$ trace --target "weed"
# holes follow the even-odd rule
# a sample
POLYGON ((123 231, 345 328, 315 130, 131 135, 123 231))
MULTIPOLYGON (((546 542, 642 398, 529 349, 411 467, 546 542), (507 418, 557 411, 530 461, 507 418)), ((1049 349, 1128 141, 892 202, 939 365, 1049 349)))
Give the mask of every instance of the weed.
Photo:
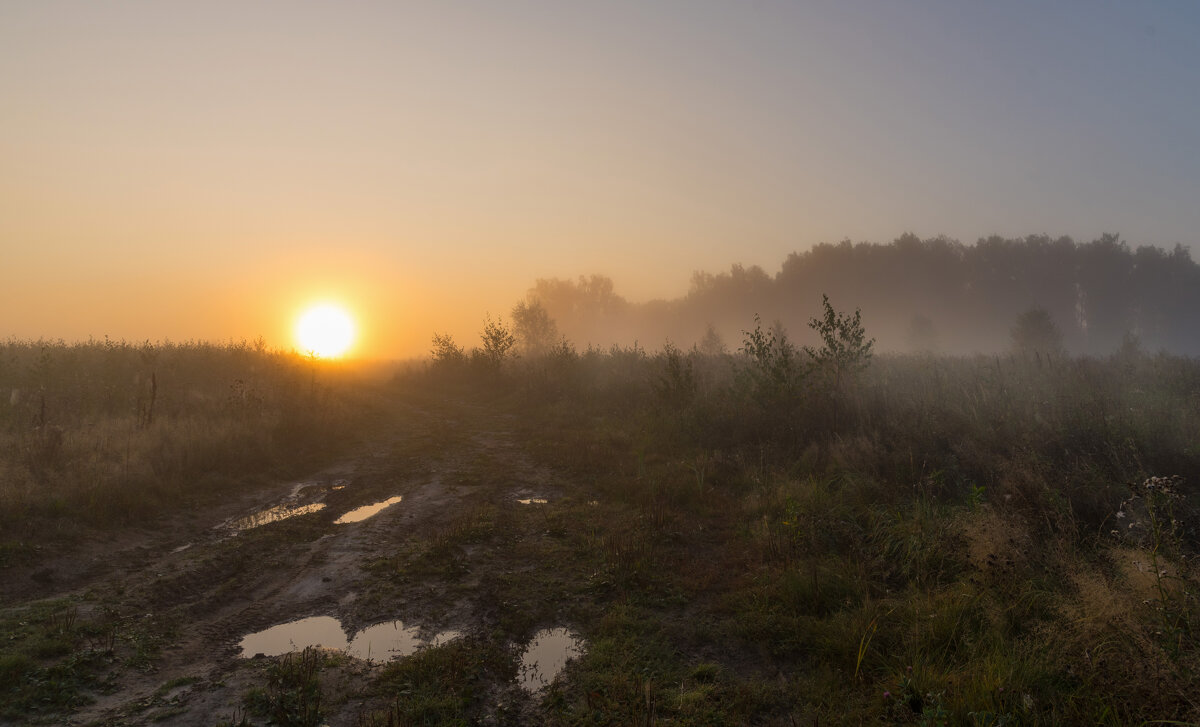
POLYGON ((322 693, 319 675, 326 658, 326 653, 315 647, 306 647, 303 651, 286 654, 269 668, 266 687, 253 689, 246 694, 243 700, 248 711, 268 719, 273 724, 295 727, 316 727, 323 722, 322 703, 322 693))

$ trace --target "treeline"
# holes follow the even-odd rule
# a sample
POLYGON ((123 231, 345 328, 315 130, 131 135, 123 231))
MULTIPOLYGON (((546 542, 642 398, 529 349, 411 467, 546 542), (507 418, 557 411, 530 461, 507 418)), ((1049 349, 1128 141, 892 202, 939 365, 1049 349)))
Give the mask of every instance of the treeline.
POLYGON ((805 323, 820 312, 823 293, 837 305, 859 307, 881 350, 908 352, 972 353, 1008 351, 1014 347, 1013 330, 1020 316, 1042 311, 1061 335, 1061 343, 1074 354, 1104 355, 1129 345, 1190 355, 1200 354, 1200 327, 1193 321, 1200 306, 1200 269, 1181 245, 1170 251, 1148 245, 1134 249, 1111 233, 1084 244, 1067 237, 1031 236, 1020 239, 989 237, 970 246, 946 237, 923 239, 907 233, 888 244, 844 242, 818 245, 806 252, 791 253, 774 276, 757 266, 734 265, 726 273, 695 272, 688 294, 679 299, 632 303, 616 293, 612 279, 596 275, 572 280, 538 279, 514 312, 514 318, 541 307, 554 325, 556 334, 582 346, 640 343, 653 345, 668 339, 684 347, 701 344, 735 348, 756 314, 798 342, 813 343, 813 335, 805 323))

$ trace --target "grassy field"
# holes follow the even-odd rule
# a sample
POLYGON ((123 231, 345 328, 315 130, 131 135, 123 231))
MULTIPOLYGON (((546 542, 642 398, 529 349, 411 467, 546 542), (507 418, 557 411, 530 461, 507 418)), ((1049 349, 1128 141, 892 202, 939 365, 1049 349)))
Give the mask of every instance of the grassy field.
POLYGON ((579 612, 590 647, 579 665, 544 702, 550 722, 567 724, 712 723, 1129 724, 1200 719, 1194 685, 1198 666, 1195 484, 1200 473, 1200 364, 1190 359, 1129 353, 1111 359, 878 356, 837 376, 782 341, 763 340, 756 355, 750 339, 738 355, 706 356, 668 346, 653 355, 637 347, 575 354, 566 346, 547 358, 510 361, 502 371, 446 360, 426 375, 458 396, 506 411, 528 450, 597 498, 563 501, 546 516, 546 528, 564 541, 552 552, 559 574, 548 588, 527 581, 529 609, 544 599, 591 602, 579 612))
MULTIPOLYGON (((370 669, 341 654, 304 652, 264 662, 228 657, 220 683, 247 684, 236 714, 213 715, 207 724, 972 724, 1139 724, 1200 722, 1197 539, 1196 486, 1200 473, 1200 362, 1128 351, 1113 358, 877 356, 840 359, 800 350, 759 330, 734 354, 631 347, 577 352, 564 343, 542 356, 450 356, 378 383, 362 372, 247 346, 10 343, 0 349, 0 544, 6 569, 37 561, 41 543, 85 544, 98 533, 150 527, 154 516, 208 503, 324 465, 369 432, 381 407, 406 407, 392 425, 407 433, 338 496, 380 499, 394 494, 397 478, 441 481, 438 505, 421 511, 422 489, 404 491, 412 521, 372 536, 354 603, 338 615, 361 626, 416 614, 459 613, 462 638, 370 669), (583 656, 531 698, 515 687, 520 646, 541 629, 566 625, 584 640, 583 656), (524 506, 513 498, 531 488, 548 503, 524 506)), ((194 550, 172 580, 143 579, 3 609, 0 682, 11 684, 0 719, 54 721, 138 671, 153 672, 164 660, 160 647, 209 606, 202 591, 179 593, 171 583, 191 582, 224 600, 340 536, 331 514, 289 521, 194 550), (144 613, 145 593, 157 599, 155 619, 144 613)), ((161 700, 203 676, 165 683, 120 723, 137 724, 184 713, 161 700)), ((227 639, 271 624, 233 615, 227 639)))
POLYGON ((82 344, 10 341, 0 345, 0 564, 39 544, 78 537, 90 528, 112 529, 140 525, 160 511, 180 508, 181 503, 225 496, 257 478, 300 472, 346 445, 353 426, 364 419, 358 375, 338 365, 268 350, 261 344, 131 344, 106 340, 82 344))

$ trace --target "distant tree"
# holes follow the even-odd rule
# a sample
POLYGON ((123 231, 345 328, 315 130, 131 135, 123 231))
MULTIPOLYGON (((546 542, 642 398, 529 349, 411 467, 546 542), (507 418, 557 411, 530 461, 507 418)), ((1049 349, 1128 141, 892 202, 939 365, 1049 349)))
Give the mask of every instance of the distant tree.
POLYGON ((1115 353, 1119 358, 1128 359, 1137 359, 1142 358, 1145 354, 1140 337, 1134 331, 1126 331, 1123 336, 1122 342, 1115 353))
POLYGON ((611 337, 611 331, 624 325, 624 321, 629 312, 630 304, 614 292, 613 280, 604 276, 592 275, 588 277, 580 276, 576 281, 556 279, 538 279, 534 287, 528 291, 528 299, 539 301, 560 332, 577 340, 602 340, 611 337))
POLYGON ((484 329, 481 333, 481 338, 483 345, 482 358, 489 367, 498 370, 507 359, 513 357, 513 349, 516 343, 515 336, 499 317, 494 322, 490 316, 486 316, 484 329))
POLYGON ((535 299, 531 302, 520 301, 512 310, 513 332, 525 356, 539 356, 548 352, 555 344, 558 339, 558 332, 556 324, 540 301, 535 299))
POLYGON ((698 352, 707 356, 718 356, 727 353, 728 349, 724 340, 711 322, 707 324, 705 333, 696 346, 698 352))
POLYGON ((1011 331, 1012 344, 1015 352, 1024 355, 1034 354, 1059 355, 1064 351, 1062 334, 1049 312, 1040 306, 1030 309, 1019 315, 1011 331))
POLYGON ((442 366, 450 366, 460 364, 467 360, 463 347, 456 345, 451 335, 434 333, 432 341, 433 345, 431 353, 435 365, 442 366))

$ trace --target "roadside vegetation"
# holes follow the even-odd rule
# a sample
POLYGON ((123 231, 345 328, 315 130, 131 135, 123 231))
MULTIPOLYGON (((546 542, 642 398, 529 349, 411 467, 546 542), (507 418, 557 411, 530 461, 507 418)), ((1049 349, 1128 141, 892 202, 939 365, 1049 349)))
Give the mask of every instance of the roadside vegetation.
POLYGON ((354 442, 369 414, 360 376, 336 364, 265 349, 261 342, 224 345, 105 342, 78 343, 9 341, 0 344, 0 583, 0 634, 0 723, 48 723, 114 688, 121 673, 151 670, 163 644, 177 635, 177 623, 142 598, 123 598, 120 583, 64 597, 22 602, 10 575, 20 569, 44 590, 64 587, 53 564, 58 557, 89 561, 88 543, 165 530, 193 510, 321 465, 354 442))
POLYGON ((686 351, 668 342, 653 353, 638 346, 578 351, 565 341, 528 347, 514 325, 515 347, 471 355, 441 335, 429 371, 399 377, 398 386, 428 401, 456 399, 506 412, 527 451, 570 483, 566 495, 505 525, 531 524, 520 545, 532 574, 512 575, 494 596, 520 616, 500 625, 516 635, 568 613, 588 643, 585 655, 540 697, 543 718, 557 724, 872 723, 895 724, 1141 724, 1167 720, 1200 722, 1195 680, 1200 664, 1195 486, 1200 479, 1200 362, 1165 354, 1147 355, 1132 340, 1108 358, 1071 358, 1035 311, 1013 326, 1013 354, 969 357, 875 354, 860 315, 838 312, 826 298, 824 314, 809 323, 821 344, 797 348, 783 329, 752 320, 735 352, 716 339, 686 351))
POLYGON ((79 538, 87 528, 120 528, 138 524, 156 513, 179 508, 181 503, 225 496, 260 478, 303 471, 348 443, 352 424, 364 418, 354 387, 356 377, 336 364, 266 349, 262 342, 225 345, 115 342, 108 339, 80 344, 10 341, 0 344, 0 566, 27 553, 32 546, 79 538))

